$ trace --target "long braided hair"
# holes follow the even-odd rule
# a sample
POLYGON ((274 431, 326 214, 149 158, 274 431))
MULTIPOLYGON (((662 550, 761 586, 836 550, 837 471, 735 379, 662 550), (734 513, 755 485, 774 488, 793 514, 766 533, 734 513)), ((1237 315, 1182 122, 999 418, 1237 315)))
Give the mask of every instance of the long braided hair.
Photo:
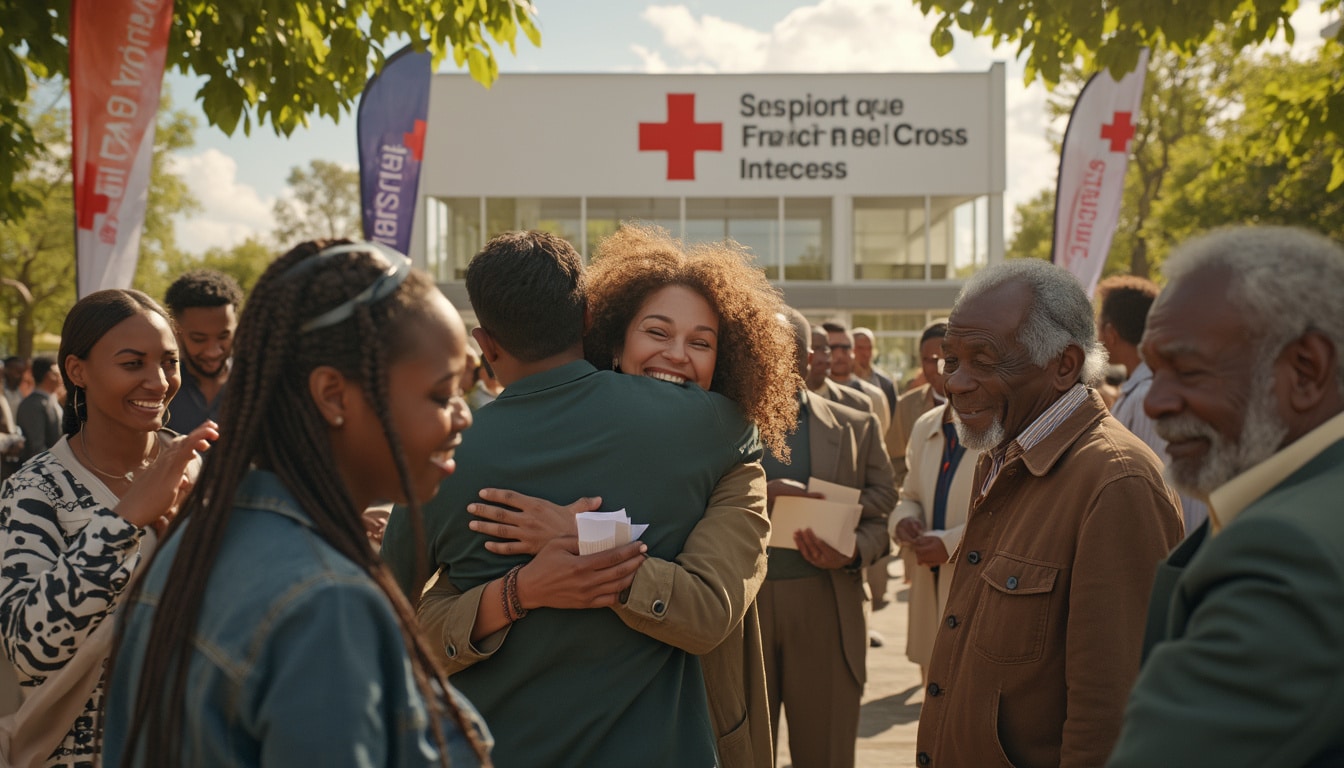
POLYGON ((312 521, 318 535, 375 580, 394 608, 419 691, 425 700, 442 765, 448 765, 446 742, 439 721, 444 712, 452 716, 484 764, 489 760, 475 730, 456 706, 417 626, 413 610, 368 541, 361 516, 334 459, 327 425, 308 392, 309 373, 319 365, 331 366, 362 387, 376 411, 395 462, 418 540, 423 538, 423 524, 402 447, 391 420, 388 403, 388 368, 413 346, 412 324, 423 314, 426 296, 436 288, 425 274, 413 271, 393 294, 370 304, 357 304, 352 318, 301 335, 300 325, 360 294, 387 268, 369 252, 348 252, 293 280, 291 268, 339 241, 302 243, 273 263, 259 280, 240 319, 227 398, 221 413, 220 436, 196 486, 166 535, 183 537, 156 609, 133 706, 123 764, 133 764, 140 753, 146 765, 172 765, 180 761, 188 670, 192 655, 192 638, 218 549, 231 516, 236 490, 252 465, 275 473, 312 521))

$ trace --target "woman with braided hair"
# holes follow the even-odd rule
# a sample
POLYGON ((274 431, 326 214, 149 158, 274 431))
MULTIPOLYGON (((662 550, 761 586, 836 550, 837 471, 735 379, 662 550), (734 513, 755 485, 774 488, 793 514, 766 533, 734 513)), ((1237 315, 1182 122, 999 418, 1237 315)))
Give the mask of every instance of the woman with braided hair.
POLYGON ((406 257, 375 244, 302 243, 271 265, 256 286, 242 314, 218 444, 137 594, 132 596, 110 679, 104 747, 106 765, 474 766, 488 763, 488 734, 470 705, 455 695, 432 662, 410 607, 366 539, 360 511, 382 500, 406 504, 419 531, 419 508, 454 468, 452 455, 471 419, 460 389, 466 369, 463 321, 426 275, 412 269, 406 257))

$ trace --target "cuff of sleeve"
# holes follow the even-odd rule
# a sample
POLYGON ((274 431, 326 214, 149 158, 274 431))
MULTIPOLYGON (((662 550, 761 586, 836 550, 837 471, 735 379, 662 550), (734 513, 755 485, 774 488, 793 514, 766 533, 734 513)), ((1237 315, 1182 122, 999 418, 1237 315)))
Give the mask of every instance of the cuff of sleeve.
POLYGON ((630 589, 623 595, 618 607, 619 611, 648 621, 661 622, 665 619, 669 608, 673 583, 673 569, 669 567, 657 567, 661 564, 672 565, 662 561, 651 558, 643 563, 636 572, 635 578, 630 589))

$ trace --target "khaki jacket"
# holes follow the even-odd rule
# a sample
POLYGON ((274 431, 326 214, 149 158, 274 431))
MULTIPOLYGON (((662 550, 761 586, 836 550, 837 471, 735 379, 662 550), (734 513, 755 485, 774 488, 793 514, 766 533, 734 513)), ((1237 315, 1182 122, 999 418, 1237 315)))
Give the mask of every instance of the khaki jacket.
POLYGON ((901 395, 896 404, 890 427, 885 436, 886 445, 893 467, 896 485, 898 489, 905 483, 908 466, 905 459, 915 422, 919 419, 921 415, 936 407, 931 386, 924 384, 901 395))
MULTIPOLYGON (((925 412, 913 425, 906 461, 909 470, 905 483, 900 489, 900 500, 891 516, 889 530, 894 539, 895 529, 900 520, 912 517, 931 530, 936 489, 944 448, 943 419, 947 405, 925 412)), ((909 660, 926 668, 929 663, 937 630, 940 626, 955 572, 955 558, 940 566, 936 577, 929 566, 918 565, 912 549, 902 546, 900 550, 910 582, 909 597, 909 616, 906 653, 909 660)), ((940 534, 949 556, 955 553, 961 539, 972 493, 972 485, 980 451, 968 448, 958 464, 949 492, 943 529, 940 534)))
MULTIPOLYGON (((765 575, 769 520, 765 513, 765 478, 759 462, 740 465, 719 480, 703 519, 694 527, 675 563, 650 557, 641 565, 624 602, 613 609, 627 626, 662 642, 700 656, 721 763, 724 768, 770 768, 773 763, 773 744, 765 685, 763 654, 755 598, 765 575), (715 629, 731 625, 727 635, 715 629)), ((439 661, 449 675, 492 657, 507 639, 508 627, 473 645, 470 639, 485 584, 460 594, 442 573, 435 583, 424 595, 418 609, 419 620, 430 638, 441 638, 439 661)))
POLYGON ((863 508, 856 532, 858 567, 834 569, 828 572, 835 593, 846 664, 861 687, 866 681, 867 625, 871 596, 861 571, 889 552, 887 520, 896 500, 890 465, 881 436, 881 429, 876 415, 831 402, 813 392, 807 392, 812 476, 861 490, 860 501, 863 508))
MULTIPOLYGON (((1182 522, 1177 500, 1162 478, 1162 465, 1150 449, 1112 417, 1094 391, 1050 436, 1004 467, 986 496, 973 500, 960 547, 944 621, 936 639, 918 732, 917 763, 945 768, 1008 766, 1023 768, 1102 766, 1119 733, 1126 698, 1138 672, 1148 599, 1157 565, 1182 538, 1182 522)), ((988 452, 980 458, 973 489, 981 488, 991 459, 988 452)))

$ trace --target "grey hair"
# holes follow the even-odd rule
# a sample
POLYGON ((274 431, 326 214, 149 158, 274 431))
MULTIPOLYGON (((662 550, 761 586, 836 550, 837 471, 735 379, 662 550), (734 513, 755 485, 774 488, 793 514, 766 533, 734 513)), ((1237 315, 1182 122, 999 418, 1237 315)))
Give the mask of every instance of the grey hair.
POLYGON ((1335 347, 1337 387, 1344 395, 1344 299, 1340 299, 1344 283, 1344 247, 1323 235, 1302 228, 1237 226, 1218 229, 1188 241, 1173 251, 1163 268, 1169 285, 1208 269, 1224 269, 1229 275, 1228 301, 1244 311, 1257 347, 1257 359, 1262 366, 1275 359, 1287 344, 1312 329, 1326 335, 1335 347))
POLYGON ((1104 347, 1097 341, 1093 307, 1081 285, 1071 273, 1050 263, 1035 259, 1019 259, 988 267, 968 280, 957 299, 954 308, 995 288, 1008 283, 1022 282, 1032 289, 1033 297, 1027 316, 1018 333, 1018 340, 1027 350, 1033 364, 1041 368, 1071 345, 1077 345, 1084 353, 1084 361, 1078 381, 1093 387, 1101 382, 1108 357, 1104 347))

